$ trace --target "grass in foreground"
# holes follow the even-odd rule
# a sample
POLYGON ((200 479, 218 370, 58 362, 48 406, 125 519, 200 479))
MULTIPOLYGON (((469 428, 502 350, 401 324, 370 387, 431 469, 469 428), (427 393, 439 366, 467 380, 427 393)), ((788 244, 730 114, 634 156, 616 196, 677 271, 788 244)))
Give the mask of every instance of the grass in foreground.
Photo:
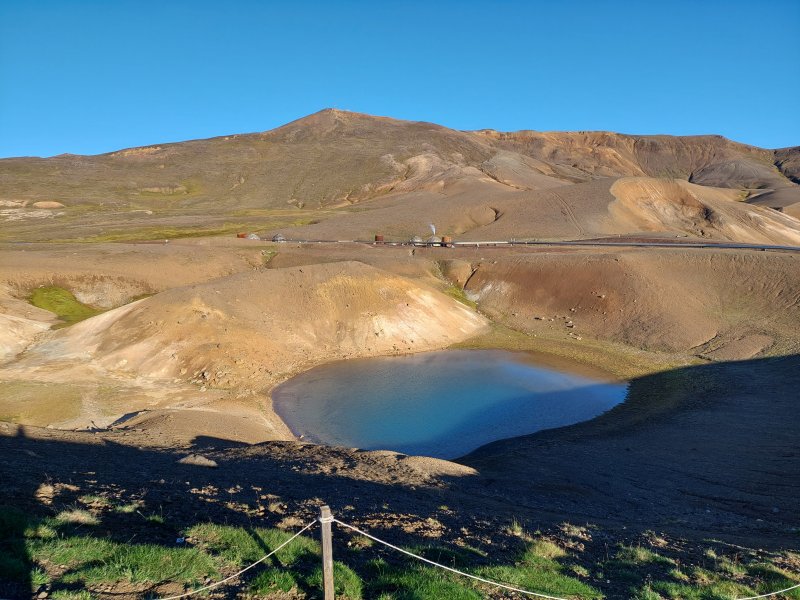
MULTIPOLYGON (((170 519, 154 524, 140 512, 120 511, 112 502, 91 497, 92 519, 65 518, 66 510, 53 517, 33 518, 16 509, 0 507, 0 588, 6 581, 29 587, 33 594, 46 585, 51 598, 83 600, 123 593, 145 597, 189 590, 231 574, 263 557, 293 535, 278 529, 221 525, 205 523, 173 530, 186 541, 163 543, 170 519), (112 520, 136 518, 136 535, 126 541, 111 538, 112 520)), ((538 533, 521 535, 515 556, 498 561, 475 548, 451 546, 410 547, 410 551, 442 564, 495 581, 553 596, 589 600, 623 596, 643 600, 726 600, 784 588, 800 581, 800 575, 789 570, 799 558, 787 552, 771 562, 760 554, 721 556, 709 548, 697 564, 684 563, 672 550, 643 545, 618 545, 605 560, 595 561, 570 539, 588 541, 591 535, 581 530, 574 536, 564 529, 568 539, 547 537, 538 533)), ((334 568, 337 598, 356 600, 375 598, 382 600, 471 600, 506 597, 497 587, 476 582, 385 550, 378 544, 351 543, 344 546, 345 537, 352 542, 362 539, 337 530, 334 568)), ((319 597, 322 583, 319 542, 304 534, 227 588, 232 597, 293 598, 319 597)), ((784 597, 800 599, 800 589, 784 597)), ((155 507, 141 507, 148 513, 155 507)))
MULTIPOLYGON (((256 561, 293 535, 277 529, 236 527, 206 523, 193 526, 183 532, 187 543, 177 546, 115 541, 104 534, 104 515, 110 519, 122 514, 108 502, 100 502, 92 498, 93 518, 64 518, 81 509, 61 512, 57 517, 33 519, 13 508, 0 509, 0 579, 25 582, 35 592, 43 585, 49 585, 52 598, 89 598, 103 595, 108 585, 135 589, 142 594, 151 594, 169 585, 174 590, 176 585, 189 589, 202 585, 203 581, 222 578, 256 561)), ((375 597, 387 600, 448 598, 470 600, 486 597, 490 588, 429 566, 384 553, 373 545, 360 543, 336 551, 342 559, 334 563, 337 598, 356 600, 375 597)), ((555 559, 539 556, 535 544, 515 564, 476 567, 475 560, 486 562, 484 555, 478 551, 427 546, 411 550, 431 559, 487 577, 499 577, 516 584, 537 587, 559 593, 578 591, 586 598, 602 598, 600 591, 565 574, 555 559)), ((290 592, 300 598, 318 596, 322 583, 319 542, 302 535, 233 585, 242 593, 267 598, 290 592)), ((147 539, 147 529, 157 526, 142 518, 138 537, 147 539)), ((543 554, 554 556, 550 549, 543 554)))
MULTIPOLYGON (((768 593, 789 587, 800 582, 800 574, 794 574, 776 565, 767 563, 755 558, 740 561, 717 555, 713 550, 707 550, 704 557, 712 560, 710 564, 704 560, 705 567, 682 565, 677 560, 662 555, 652 550, 638 546, 621 546, 613 557, 598 566, 602 569, 602 575, 617 581, 629 583, 629 596, 636 600, 728 600, 768 593)), ((800 599, 800 588, 776 597, 800 599)))
POLYGON ((53 598, 59 593, 68 598, 75 593, 88 594, 94 584, 111 583, 145 584, 145 589, 169 582, 190 586, 198 584, 206 577, 219 576, 223 564, 195 547, 169 547, 148 543, 139 544, 117 542, 102 535, 98 530, 99 518, 93 514, 90 518, 73 519, 72 515, 75 511, 65 511, 53 518, 31 519, 16 509, 3 508, 0 512, 0 572, 0 579, 23 582, 28 580, 34 593, 41 585, 50 584, 54 591, 53 598))

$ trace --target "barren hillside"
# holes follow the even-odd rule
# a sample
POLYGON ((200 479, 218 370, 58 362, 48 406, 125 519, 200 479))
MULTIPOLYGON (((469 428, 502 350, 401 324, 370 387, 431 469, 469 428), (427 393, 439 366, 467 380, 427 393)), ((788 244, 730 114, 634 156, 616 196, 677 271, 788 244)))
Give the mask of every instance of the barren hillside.
MULTIPOLYGON (((600 132, 460 132, 429 123, 404 121, 328 109, 267 132, 133 148, 96 156, 63 155, 50 158, 17 158, 0 160, 0 236, 8 241, 75 239, 152 239, 253 230, 268 232, 338 219, 335 225, 303 234, 373 235, 377 230, 407 235, 434 221, 443 232, 460 235, 492 223, 501 215, 515 224, 474 234, 556 238, 640 232, 633 223, 595 215, 607 197, 599 188, 587 206, 572 206, 572 195, 584 197, 592 182, 629 177, 677 179, 703 186, 731 189, 730 201, 744 200, 796 216, 798 200, 797 148, 767 150, 733 142, 719 136, 639 136, 600 132), (574 191, 574 184, 590 185, 574 191)), ((729 230, 717 233, 723 239, 745 240, 749 233, 729 230)), ((662 194, 660 201, 682 205, 684 194, 662 194)), ((666 223, 664 232, 676 230, 673 223, 666 223)))
MULTIPOLYGON (((203 283, 176 287, 146 299, 135 301, 64 329, 43 334, 37 320, 28 321, 35 330, 25 338, 25 352, 2 369, 5 382, 35 382, 67 386, 77 384, 105 387, 104 397, 81 403, 67 416, 54 411, 44 418, 47 424, 85 426, 91 422, 108 423, 134 410, 202 406, 211 411, 211 401, 226 399, 247 400, 254 409, 273 384, 321 362, 347 358, 439 349, 479 333, 487 326, 484 318, 433 288, 353 261, 299 267, 244 272, 203 283)), ((23 422, 43 422, 29 415, 23 422)), ((228 435, 241 436, 229 428, 228 435)))
POLYGON ((466 286, 466 291, 487 315, 516 329, 544 336, 559 336, 573 341, 579 348, 584 338, 620 341, 635 347, 668 352, 692 353, 717 360, 750 358, 769 350, 771 354, 789 354, 800 350, 800 262, 795 255, 766 256, 762 253, 726 251, 711 253, 695 250, 633 250, 620 252, 567 253, 508 256, 478 263, 466 286))

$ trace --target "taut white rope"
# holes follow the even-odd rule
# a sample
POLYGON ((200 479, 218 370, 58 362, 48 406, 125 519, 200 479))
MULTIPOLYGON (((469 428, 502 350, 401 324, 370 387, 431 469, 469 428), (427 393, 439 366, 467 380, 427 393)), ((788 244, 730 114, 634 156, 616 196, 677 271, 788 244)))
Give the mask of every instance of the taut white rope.
POLYGON ((759 595, 755 596, 741 598, 737 598, 734 600, 755 600, 768 597, 773 596, 799 588, 800 588, 800 584, 797 584, 790 587, 777 591, 759 595))
POLYGON ((219 586, 238 577, 247 571, 261 563, 289 544, 306 531, 316 524, 316 519, 309 523, 287 540, 263 557, 236 573, 224 579, 219 581, 183 594, 160 599, 161 600, 176 600, 190 596, 194 594, 214 588, 219 586))
MULTIPOLYGON (((404 554, 432 565, 463 576, 485 583, 520 593, 550 600, 566 600, 566 599, 526 590, 518 588, 490 580, 449 567, 413 553, 376 537, 353 526, 334 518, 333 521, 345 527, 404 554)), ((795 589, 800 588, 800 583, 781 590, 755 596, 739 598, 733 600, 756 600, 784 593, 795 589)))
MULTIPOLYGON (((335 522, 342 526, 410 557, 448 571, 483 583, 523 594, 548 600, 569 600, 564 598, 526 590, 484 578, 452 568, 411 552, 381 539, 354 526, 331 517, 330 521, 335 522)), ((219 586, 240 576, 244 573, 271 557, 317 523, 323 520, 315 519, 307 524, 288 539, 263 557, 234 574, 222 580, 194 590, 178 595, 163 598, 159 600, 178 600, 219 586)), ((733 600, 757 600, 774 596, 800 588, 800 583, 784 589, 755 596, 737 598, 733 600)))
POLYGON ((524 594, 549 600, 567 600, 567 599, 526 590, 490 580, 455 569, 441 564, 389 543, 346 523, 334 518, 333 520, 337 523, 362 535, 393 549, 416 559, 457 574, 463 576, 491 585, 524 594))

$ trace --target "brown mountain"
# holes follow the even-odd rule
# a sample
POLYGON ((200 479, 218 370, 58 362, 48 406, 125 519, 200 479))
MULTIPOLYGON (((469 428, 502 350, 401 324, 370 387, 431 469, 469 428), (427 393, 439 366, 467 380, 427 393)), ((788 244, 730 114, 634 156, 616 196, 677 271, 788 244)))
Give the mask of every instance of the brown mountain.
POLYGON ((441 231, 474 238, 490 235, 549 238, 665 232, 712 238, 789 243, 800 233, 800 223, 762 208, 767 206, 795 216, 800 206, 800 148, 767 150, 730 141, 720 136, 639 136, 600 132, 460 132, 429 123, 404 121, 327 109, 271 131, 128 149, 95 156, 62 155, 50 158, 16 158, 0 160, 0 195, 5 223, 3 239, 68 239, 106 235, 110 239, 126 225, 131 237, 177 237, 187 233, 229 232, 238 227, 265 231, 323 221, 302 235, 365 236, 379 230, 399 237, 417 233, 433 221, 441 231), (641 219, 620 219, 614 205, 613 181, 623 177, 647 177, 659 180, 659 202, 674 205, 665 212, 681 213, 676 219, 647 215, 641 219), (707 203, 705 187, 736 190, 722 206, 707 203), (723 221, 730 217, 742 231, 734 235, 723 221), (745 205, 727 206, 737 200, 751 200, 758 209, 745 205), (665 185, 674 179, 704 187, 665 185), (750 223, 760 223, 761 230, 750 232, 750 223), (355 215, 350 208, 368 201, 355 215))

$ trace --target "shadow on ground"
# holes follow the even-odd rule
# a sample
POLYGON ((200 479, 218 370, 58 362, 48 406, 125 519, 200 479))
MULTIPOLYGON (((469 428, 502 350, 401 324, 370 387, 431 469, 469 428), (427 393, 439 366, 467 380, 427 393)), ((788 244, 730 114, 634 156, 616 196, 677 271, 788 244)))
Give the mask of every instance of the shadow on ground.
MULTIPOLYGON (((101 495, 116 504, 141 503, 134 513, 108 511, 92 533, 120 542, 146 542, 173 547, 185 528, 208 521, 252 528, 281 526, 291 531, 315 517, 320 504, 329 504, 337 516, 406 546, 428 541, 444 544, 465 543, 479 550, 489 550, 494 561, 519 551, 519 539, 508 527, 513 520, 532 530, 566 522, 601 525, 593 543, 599 547, 649 529, 691 539, 717 538, 750 547, 797 549, 800 487, 800 355, 688 367, 631 381, 629 401, 592 422, 491 444, 458 461, 478 469, 476 476, 435 476, 394 456, 284 442, 248 446, 210 438, 197 438, 195 448, 153 448, 140 445, 135 431, 67 432, 0 425, 0 484, 4 503, 35 518, 86 505, 86 495, 101 495), (218 463, 216 469, 177 462, 193 451, 218 463), (162 520, 164 526, 148 527, 144 540, 139 533, 143 519, 162 520)), ((24 576, 0 582, 0 598, 29 597, 32 567, 21 548, 4 548, 23 557, 24 576)), ((17 539, 28 524, 24 520, 6 525, 5 539, 17 539)), ((349 536, 337 533, 337 546, 345 552, 349 536)))
POLYGON ((800 448, 800 355, 692 366, 633 379, 627 401, 593 421, 487 445, 460 460, 494 479, 494 485, 508 498, 533 507, 548 507, 572 518, 601 519, 636 527, 660 528, 685 535, 737 539, 742 543, 800 545, 796 527, 800 520, 800 448))

